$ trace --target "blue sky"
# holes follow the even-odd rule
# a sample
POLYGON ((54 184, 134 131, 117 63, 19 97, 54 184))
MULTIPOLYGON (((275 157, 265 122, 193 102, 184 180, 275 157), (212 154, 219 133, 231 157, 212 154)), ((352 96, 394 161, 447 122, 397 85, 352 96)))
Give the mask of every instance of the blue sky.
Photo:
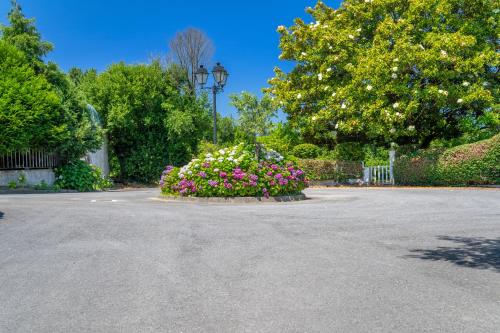
MULTIPOLYGON (((94 68, 101 71, 111 64, 122 60, 128 63, 146 62, 153 55, 165 55, 168 51, 168 42, 177 32, 189 27, 196 27, 206 32, 215 45, 216 51, 213 60, 221 62, 231 74, 224 94, 219 96, 218 103, 219 110, 223 115, 236 114, 235 110, 228 104, 228 95, 246 90, 255 93, 260 93, 262 87, 266 86, 268 78, 272 77, 274 67, 290 68, 283 62, 278 60, 278 35, 275 28, 279 25, 291 26, 295 17, 303 17, 307 22, 311 19, 304 11, 307 6, 314 6, 317 0, 246 0, 242 1, 228 0, 212 1, 190 0, 130 0, 126 1, 110 0, 43 0, 18 0, 27 16, 36 18, 36 25, 45 40, 52 42, 56 48, 47 58, 58 63, 64 71, 74 66, 85 69, 94 68)), ((0 22, 5 24, 10 4, 9 0, 0 0, 0 22)), ((326 0, 326 4, 335 7, 339 6, 340 0, 326 0)))

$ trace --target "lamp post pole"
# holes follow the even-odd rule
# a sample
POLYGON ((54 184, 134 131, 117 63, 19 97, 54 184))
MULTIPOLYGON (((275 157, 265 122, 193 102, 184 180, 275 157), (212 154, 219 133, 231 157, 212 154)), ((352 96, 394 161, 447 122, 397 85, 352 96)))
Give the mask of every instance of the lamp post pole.
POLYGON ((226 84, 229 74, 221 64, 217 62, 217 65, 213 68, 212 72, 215 82, 212 87, 206 87, 204 86, 207 82, 209 74, 206 68, 202 64, 200 67, 194 74, 195 74, 196 81, 200 84, 201 89, 208 89, 212 91, 213 115, 213 143, 217 144, 217 109, 216 97, 218 93, 223 91, 223 89, 226 84))
POLYGON ((212 87, 213 99, 213 143, 216 144, 217 144, 217 107, 216 98, 217 92, 217 88, 215 85, 212 87))

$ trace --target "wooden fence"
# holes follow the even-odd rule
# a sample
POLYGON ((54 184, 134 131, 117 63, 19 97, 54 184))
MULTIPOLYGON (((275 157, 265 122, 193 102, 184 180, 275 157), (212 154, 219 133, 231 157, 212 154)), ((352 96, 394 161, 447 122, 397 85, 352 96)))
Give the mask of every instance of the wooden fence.
POLYGON ((13 152, 9 154, 4 155, 0 155, 0 170, 8 170, 31 169, 48 169, 56 167, 59 165, 59 158, 54 154, 45 150, 41 149, 42 150, 29 150, 22 152, 13 152))

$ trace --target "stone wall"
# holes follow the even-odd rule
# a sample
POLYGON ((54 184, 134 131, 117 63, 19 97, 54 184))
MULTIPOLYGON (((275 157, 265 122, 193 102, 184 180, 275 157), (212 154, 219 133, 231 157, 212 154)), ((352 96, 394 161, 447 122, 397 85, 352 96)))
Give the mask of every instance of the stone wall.
POLYGON ((39 184, 44 180, 49 185, 53 185, 55 181, 55 175, 52 169, 35 169, 31 170, 0 170, 0 186, 7 186, 9 182, 14 181, 18 182, 18 178, 23 172, 26 177, 28 187, 29 186, 33 186, 39 184))

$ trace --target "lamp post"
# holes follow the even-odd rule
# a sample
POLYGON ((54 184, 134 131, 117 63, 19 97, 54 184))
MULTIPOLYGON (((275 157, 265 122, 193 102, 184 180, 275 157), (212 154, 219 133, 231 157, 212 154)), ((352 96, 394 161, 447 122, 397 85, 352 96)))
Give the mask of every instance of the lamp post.
POLYGON ((229 75, 225 68, 218 62, 212 71, 214 82, 213 86, 209 87, 205 87, 206 82, 207 84, 209 74, 207 69, 202 65, 200 67, 195 73, 196 82, 200 85, 201 89, 211 90, 213 95, 213 143, 217 145, 217 112, 216 95, 223 91, 224 86, 226 85, 227 79, 229 75))

